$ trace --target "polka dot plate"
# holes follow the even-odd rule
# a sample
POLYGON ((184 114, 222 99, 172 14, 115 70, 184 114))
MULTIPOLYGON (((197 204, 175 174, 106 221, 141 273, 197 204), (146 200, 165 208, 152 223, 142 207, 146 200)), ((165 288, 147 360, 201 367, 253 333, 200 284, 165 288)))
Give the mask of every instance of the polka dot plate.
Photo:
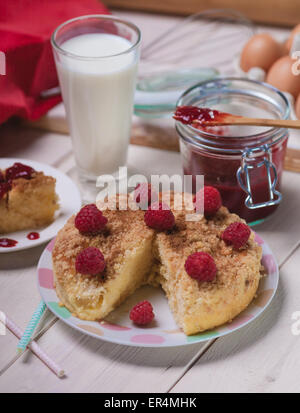
POLYGON ((38 286, 42 297, 50 311, 67 324, 83 333, 106 341, 124 345, 148 347, 165 347, 178 346, 205 341, 226 335, 243 327, 256 318, 265 310, 270 303, 277 289, 279 274, 277 262, 268 245, 256 234, 256 240, 263 248, 262 262, 266 271, 266 276, 261 279, 256 297, 250 305, 231 322, 208 331, 191 336, 186 336, 177 326, 169 309, 166 297, 161 289, 148 286, 142 287, 130 297, 116 310, 103 320, 99 321, 85 321, 75 317, 64 307, 59 307, 59 301, 54 288, 52 262, 52 251, 54 240, 50 242, 41 256, 38 266, 38 286), (133 305, 143 300, 148 300, 152 303, 155 314, 155 320, 148 326, 143 328, 135 326, 129 319, 129 312, 133 305))

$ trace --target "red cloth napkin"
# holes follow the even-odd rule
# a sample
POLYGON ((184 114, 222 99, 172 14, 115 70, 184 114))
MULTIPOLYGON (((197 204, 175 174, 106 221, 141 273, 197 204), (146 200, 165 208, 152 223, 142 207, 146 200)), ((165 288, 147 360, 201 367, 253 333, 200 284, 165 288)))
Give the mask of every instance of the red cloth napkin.
POLYGON ((0 5, 0 53, 0 91, 0 124, 14 115, 34 121, 62 100, 60 96, 55 96, 44 98, 40 96, 41 92, 57 86, 58 82, 50 41, 51 34, 58 25, 67 20, 81 15, 94 14, 107 14, 108 10, 97 0, 1 0, 0 5), (5 61, 5 75, 2 74, 5 61))

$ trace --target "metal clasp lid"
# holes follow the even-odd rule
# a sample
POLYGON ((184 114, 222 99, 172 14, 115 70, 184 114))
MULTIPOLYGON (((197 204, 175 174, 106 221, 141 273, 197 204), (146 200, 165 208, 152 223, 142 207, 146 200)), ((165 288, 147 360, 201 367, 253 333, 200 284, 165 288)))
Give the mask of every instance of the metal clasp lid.
POLYGON ((276 168, 272 161, 272 153, 268 145, 263 145, 263 146, 251 149, 247 149, 243 152, 242 157, 242 161, 241 165, 237 171, 237 178, 240 186, 248 195, 245 200, 245 204, 249 209, 253 209, 276 205, 280 203, 282 199, 282 194, 275 189, 278 179, 276 168), (251 188, 249 171, 255 168, 259 168, 261 167, 265 167, 267 171, 267 176, 269 187, 269 201, 254 204, 251 188), (259 153, 260 152, 264 152, 265 156, 261 162, 254 164, 253 163, 255 157, 255 153, 259 153), (272 181, 271 171, 273 171, 274 178, 272 181))

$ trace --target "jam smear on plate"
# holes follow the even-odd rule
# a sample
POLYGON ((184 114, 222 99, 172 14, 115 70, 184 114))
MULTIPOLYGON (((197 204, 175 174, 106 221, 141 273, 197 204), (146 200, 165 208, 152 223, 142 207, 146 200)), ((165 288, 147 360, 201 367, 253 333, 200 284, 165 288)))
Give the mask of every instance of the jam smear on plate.
POLYGON ((30 232, 27 236, 28 239, 31 240, 36 240, 40 238, 40 234, 37 232, 30 232))
POLYGON ((6 248, 10 248, 16 246, 18 242, 15 240, 7 238, 0 238, 0 247, 6 248))

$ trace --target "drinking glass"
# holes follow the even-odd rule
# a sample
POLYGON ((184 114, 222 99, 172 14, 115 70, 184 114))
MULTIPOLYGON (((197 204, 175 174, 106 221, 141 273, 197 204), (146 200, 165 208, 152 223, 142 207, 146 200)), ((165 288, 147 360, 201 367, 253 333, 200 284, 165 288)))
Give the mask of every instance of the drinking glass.
POLYGON ((76 163, 80 182, 85 186, 90 184, 95 187, 98 176, 111 175, 118 177, 119 167, 126 166, 128 145, 130 136, 137 68, 139 58, 141 33, 139 29, 133 24, 115 17, 104 15, 88 15, 69 20, 60 25, 54 32, 52 36, 52 43, 57 70, 71 136, 76 163))

